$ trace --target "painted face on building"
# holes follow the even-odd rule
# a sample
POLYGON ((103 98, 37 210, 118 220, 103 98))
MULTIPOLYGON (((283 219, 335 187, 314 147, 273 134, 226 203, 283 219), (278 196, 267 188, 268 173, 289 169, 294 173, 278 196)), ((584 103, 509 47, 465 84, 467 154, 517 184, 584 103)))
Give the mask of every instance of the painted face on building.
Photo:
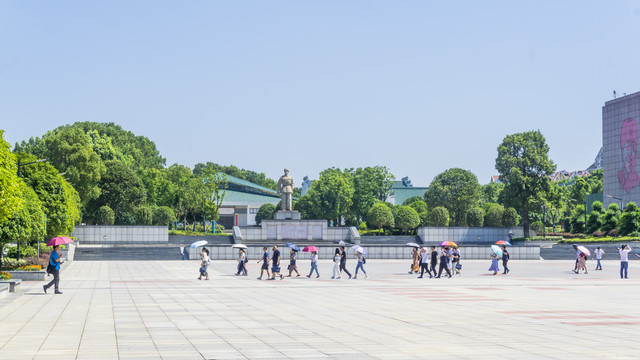
POLYGON ((638 127, 634 118, 628 118, 623 121, 620 136, 620 144, 623 169, 618 172, 618 177, 622 188, 628 192, 640 182, 640 178, 635 170, 638 140, 638 127))

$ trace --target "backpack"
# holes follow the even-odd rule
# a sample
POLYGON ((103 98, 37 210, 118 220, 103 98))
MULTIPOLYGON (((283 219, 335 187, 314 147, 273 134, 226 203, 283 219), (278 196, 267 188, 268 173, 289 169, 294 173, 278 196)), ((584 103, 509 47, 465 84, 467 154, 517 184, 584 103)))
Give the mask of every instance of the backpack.
POLYGON ((245 264, 249 262, 248 258, 249 257, 245 255, 244 262, 245 264))

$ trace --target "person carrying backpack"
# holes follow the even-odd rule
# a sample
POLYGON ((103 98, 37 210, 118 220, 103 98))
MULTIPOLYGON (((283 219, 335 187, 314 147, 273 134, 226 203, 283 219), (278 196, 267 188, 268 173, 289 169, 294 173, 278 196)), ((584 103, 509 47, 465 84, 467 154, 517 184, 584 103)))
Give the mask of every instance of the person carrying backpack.
POLYGON ((47 268, 47 272, 52 274, 55 278, 47 284, 42 286, 45 294, 47 293, 47 289, 54 285, 55 294, 63 294, 59 289, 60 274, 59 276, 60 266, 63 261, 61 261, 61 255, 59 251, 59 245, 53 246, 53 250, 50 255, 49 264, 47 268))

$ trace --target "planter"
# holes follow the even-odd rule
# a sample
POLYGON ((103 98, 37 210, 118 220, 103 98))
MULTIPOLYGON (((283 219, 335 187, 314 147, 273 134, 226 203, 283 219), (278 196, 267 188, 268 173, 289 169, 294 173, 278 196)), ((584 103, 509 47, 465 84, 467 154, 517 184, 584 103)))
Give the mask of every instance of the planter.
POLYGON ((20 279, 24 281, 44 281, 46 276, 46 271, 42 270, 40 271, 8 271, 12 276, 11 280, 16 279, 20 279))

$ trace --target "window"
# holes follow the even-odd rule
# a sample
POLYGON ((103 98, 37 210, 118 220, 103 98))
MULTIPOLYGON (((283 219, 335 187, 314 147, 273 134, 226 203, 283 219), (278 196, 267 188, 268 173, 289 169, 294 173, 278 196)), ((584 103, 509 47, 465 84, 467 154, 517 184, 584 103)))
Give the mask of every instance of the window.
POLYGON ((260 208, 250 208, 249 210, 249 214, 257 214, 259 209, 260 208))

